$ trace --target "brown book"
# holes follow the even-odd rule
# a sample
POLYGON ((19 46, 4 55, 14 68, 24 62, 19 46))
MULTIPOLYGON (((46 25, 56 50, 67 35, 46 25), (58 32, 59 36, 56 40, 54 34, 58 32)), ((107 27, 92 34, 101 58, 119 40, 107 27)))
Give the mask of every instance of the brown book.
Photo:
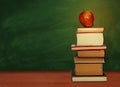
POLYGON ((94 63, 96 64, 88 63, 76 63, 75 66, 75 74, 78 75, 103 75, 103 64, 101 63, 94 63))
POLYGON ((97 46, 81 46, 71 45, 71 50, 77 51, 80 50, 105 50, 106 48, 106 46, 105 45, 97 46))
POLYGON ((85 58, 74 57, 74 63, 104 63, 104 58, 87 58, 89 57, 85 58))
POLYGON ((79 50, 81 51, 77 51, 77 56, 80 57, 105 57, 105 50, 79 50))

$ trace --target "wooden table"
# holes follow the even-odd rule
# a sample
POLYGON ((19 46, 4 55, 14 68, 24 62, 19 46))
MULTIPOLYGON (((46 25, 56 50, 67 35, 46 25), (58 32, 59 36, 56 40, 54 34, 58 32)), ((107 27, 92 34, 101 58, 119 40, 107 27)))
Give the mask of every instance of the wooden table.
POLYGON ((85 82, 73 83, 71 80, 71 72, 69 71, 42 71, 40 72, 0 72, 0 87, 120 87, 120 72, 106 72, 107 78, 108 76, 108 81, 106 82, 85 82))

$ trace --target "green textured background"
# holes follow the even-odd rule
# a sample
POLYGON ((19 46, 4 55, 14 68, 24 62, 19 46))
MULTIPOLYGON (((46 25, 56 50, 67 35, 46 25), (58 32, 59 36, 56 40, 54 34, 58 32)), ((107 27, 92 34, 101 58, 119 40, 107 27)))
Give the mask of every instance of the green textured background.
POLYGON ((90 10, 94 13, 95 17, 95 20, 94 27, 104 27, 105 29, 104 35, 105 39, 105 43, 107 46, 106 62, 104 65, 104 69, 107 70, 120 70, 120 9, 119 11, 120 5, 120 0, 0 0, 0 70, 55 70, 71 70, 74 66, 73 59, 75 52, 71 51, 70 47, 72 43, 73 44, 76 43, 76 37, 75 33, 78 27, 82 27, 80 23, 79 22, 78 17, 79 13, 83 11, 84 10, 90 10))

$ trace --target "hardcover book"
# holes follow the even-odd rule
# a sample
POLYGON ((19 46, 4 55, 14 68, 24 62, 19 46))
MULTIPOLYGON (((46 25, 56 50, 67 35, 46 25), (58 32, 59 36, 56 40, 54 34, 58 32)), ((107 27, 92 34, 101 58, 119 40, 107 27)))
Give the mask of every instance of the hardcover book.
POLYGON ((76 72, 72 71, 72 81, 75 82, 94 82, 103 81, 107 81, 107 78, 105 74, 103 72, 103 75, 81 75, 83 76, 79 75, 75 75, 75 73, 76 72))
POLYGON ((103 64, 101 63, 75 63, 75 74, 78 75, 102 75, 103 73, 103 64))
POLYGON ((77 51, 77 56, 80 57, 105 57, 105 50, 79 50, 81 51, 77 51))
POLYGON ((78 56, 74 57, 74 63, 94 63, 92 64, 97 63, 104 63, 104 58, 103 58, 99 57, 101 58, 93 57, 95 58, 89 57, 91 58, 87 57, 88 58, 82 57, 76 57, 78 56))
POLYGON ((84 50, 106 50, 106 46, 105 45, 99 46, 77 46, 73 44, 72 46, 71 44, 71 50, 77 51, 84 50))

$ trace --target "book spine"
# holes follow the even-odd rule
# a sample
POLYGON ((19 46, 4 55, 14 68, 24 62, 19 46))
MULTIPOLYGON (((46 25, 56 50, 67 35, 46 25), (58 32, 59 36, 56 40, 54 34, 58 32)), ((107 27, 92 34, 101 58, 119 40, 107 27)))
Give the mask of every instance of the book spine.
POLYGON ((85 51, 87 50, 83 51, 84 50, 80 51, 77 51, 77 56, 80 57, 94 57, 92 58, 97 57, 105 57, 105 50, 89 50, 85 51))
POLYGON ((106 46, 71 46, 71 50, 105 50, 106 48, 106 46))
POLYGON ((95 64, 91 63, 92 64, 83 63, 85 64, 80 63, 76 63, 75 66, 75 74, 78 75, 103 75, 103 64, 97 64, 99 63, 95 64))
POLYGON ((92 63, 94 64, 95 63, 106 63, 104 61, 104 57, 102 58, 97 58, 99 57, 93 58, 84 58, 75 56, 74 59, 74 63, 89 63, 87 64, 92 63))

